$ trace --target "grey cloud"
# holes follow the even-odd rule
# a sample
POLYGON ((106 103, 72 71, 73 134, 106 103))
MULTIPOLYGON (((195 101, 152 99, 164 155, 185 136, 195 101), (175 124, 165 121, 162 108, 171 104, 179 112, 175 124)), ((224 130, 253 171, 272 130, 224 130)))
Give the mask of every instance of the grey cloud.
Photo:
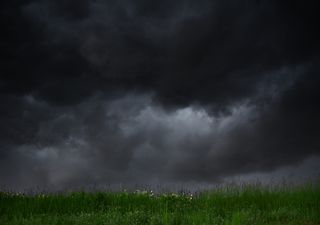
MULTIPOLYGON (((278 93, 277 97, 263 106, 254 104, 257 101, 250 101, 240 102, 231 106, 227 114, 213 114, 205 108, 195 105, 169 111, 155 103, 150 95, 127 95, 111 100, 107 100, 102 96, 96 96, 85 102, 72 107, 55 107, 56 113, 49 118, 38 122, 33 141, 17 144, 6 151, 1 152, 6 155, 2 159, 2 171, 11 171, 11 173, 2 175, 4 184, 18 187, 22 184, 27 186, 38 185, 60 188, 66 188, 92 185, 121 184, 125 185, 182 182, 215 183, 223 181, 225 178, 255 172, 269 172, 283 166, 297 163, 310 156, 319 153, 316 139, 313 135, 314 131, 304 131, 309 135, 298 138, 294 135, 300 135, 301 126, 308 126, 307 121, 289 124, 297 119, 294 115, 288 118, 282 114, 283 106, 281 98, 285 99, 288 92, 296 86, 291 84, 278 93), (279 129, 279 122, 284 124, 279 129), (28 183, 24 180, 29 177, 28 183)), ((21 99, 31 110, 42 112, 50 106, 29 96, 21 99)), ((316 119, 311 123, 317 123, 316 119)))
POLYGON ((3 2, 0 13, 2 28, 5 35, 1 37, 0 118, 0 152, 1 184, 11 186, 54 185, 62 187, 112 183, 185 182, 218 182, 229 176, 258 172, 268 172, 287 165, 292 165, 310 156, 319 154, 318 134, 320 109, 317 103, 319 97, 319 42, 317 5, 311 1, 245 1, 154 1, 66 1, 31 0, 3 2))

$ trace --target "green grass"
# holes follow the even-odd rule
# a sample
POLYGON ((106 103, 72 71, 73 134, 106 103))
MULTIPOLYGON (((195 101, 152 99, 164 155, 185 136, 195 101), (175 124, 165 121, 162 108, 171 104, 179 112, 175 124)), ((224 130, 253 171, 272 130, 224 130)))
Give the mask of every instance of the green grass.
POLYGON ((76 192, 67 194, 29 195, 0 192, 0 225, 7 225, 131 225, 135 224, 144 225, 187 225, 191 224, 198 225, 274 225, 286 224, 295 225, 320 225, 320 185, 307 185, 303 187, 296 187, 268 188, 251 186, 223 188, 211 191, 202 192, 193 196, 189 194, 164 194, 154 195, 149 192, 130 193, 126 192, 100 192, 94 193, 76 192))

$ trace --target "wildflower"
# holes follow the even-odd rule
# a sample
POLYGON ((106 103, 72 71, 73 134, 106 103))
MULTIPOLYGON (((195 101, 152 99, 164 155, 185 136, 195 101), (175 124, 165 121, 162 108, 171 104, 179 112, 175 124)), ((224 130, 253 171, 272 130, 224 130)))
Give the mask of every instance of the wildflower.
POLYGON ((175 193, 172 193, 171 196, 176 198, 180 196, 179 195, 175 193))

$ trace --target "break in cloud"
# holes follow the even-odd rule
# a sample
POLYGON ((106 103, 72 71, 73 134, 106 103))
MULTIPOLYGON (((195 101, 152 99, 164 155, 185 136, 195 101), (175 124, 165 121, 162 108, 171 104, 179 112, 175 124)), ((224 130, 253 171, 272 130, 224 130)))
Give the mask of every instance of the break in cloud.
POLYGON ((40 186, 53 186, 59 188, 112 184, 197 183, 214 183, 237 177, 252 177, 257 173, 263 180, 266 173, 276 177, 287 173, 285 168, 297 169, 304 161, 308 170, 299 170, 302 177, 315 179, 318 175, 319 167, 309 165, 319 157, 319 102, 320 96, 319 59, 318 6, 312 1, 224 1, 220 0, 195 2, 186 0, 176 1, 102 1, 98 0, 66 1, 31 0, 27 1, 9 1, 1 3, 1 25, 4 35, 1 39, 0 120, 0 185, 16 188, 40 186))

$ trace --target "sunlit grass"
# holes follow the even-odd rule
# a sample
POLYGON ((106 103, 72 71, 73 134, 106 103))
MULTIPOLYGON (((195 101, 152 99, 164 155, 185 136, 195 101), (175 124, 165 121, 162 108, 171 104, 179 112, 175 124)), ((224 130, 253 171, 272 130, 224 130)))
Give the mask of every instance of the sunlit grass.
POLYGON ((137 192, 97 192, 93 193, 79 192, 60 194, 45 194, 27 195, 14 193, 0 192, 0 225, 104 225, 128 225, 134 224, 145 225, 150 224, 157 225, 178 224, 185 225, 193 224, 200 225, 241 225, 249 224, 260 225, 285 224, 300 225, 320 225, 320 190, 319 185, 306 185, 302 187, 285 187, 269 188, 257 186, 248 186, 226 187, 214 190, 197 193, 177 194, 169 193, 155 194, 149 191, 137 192))

